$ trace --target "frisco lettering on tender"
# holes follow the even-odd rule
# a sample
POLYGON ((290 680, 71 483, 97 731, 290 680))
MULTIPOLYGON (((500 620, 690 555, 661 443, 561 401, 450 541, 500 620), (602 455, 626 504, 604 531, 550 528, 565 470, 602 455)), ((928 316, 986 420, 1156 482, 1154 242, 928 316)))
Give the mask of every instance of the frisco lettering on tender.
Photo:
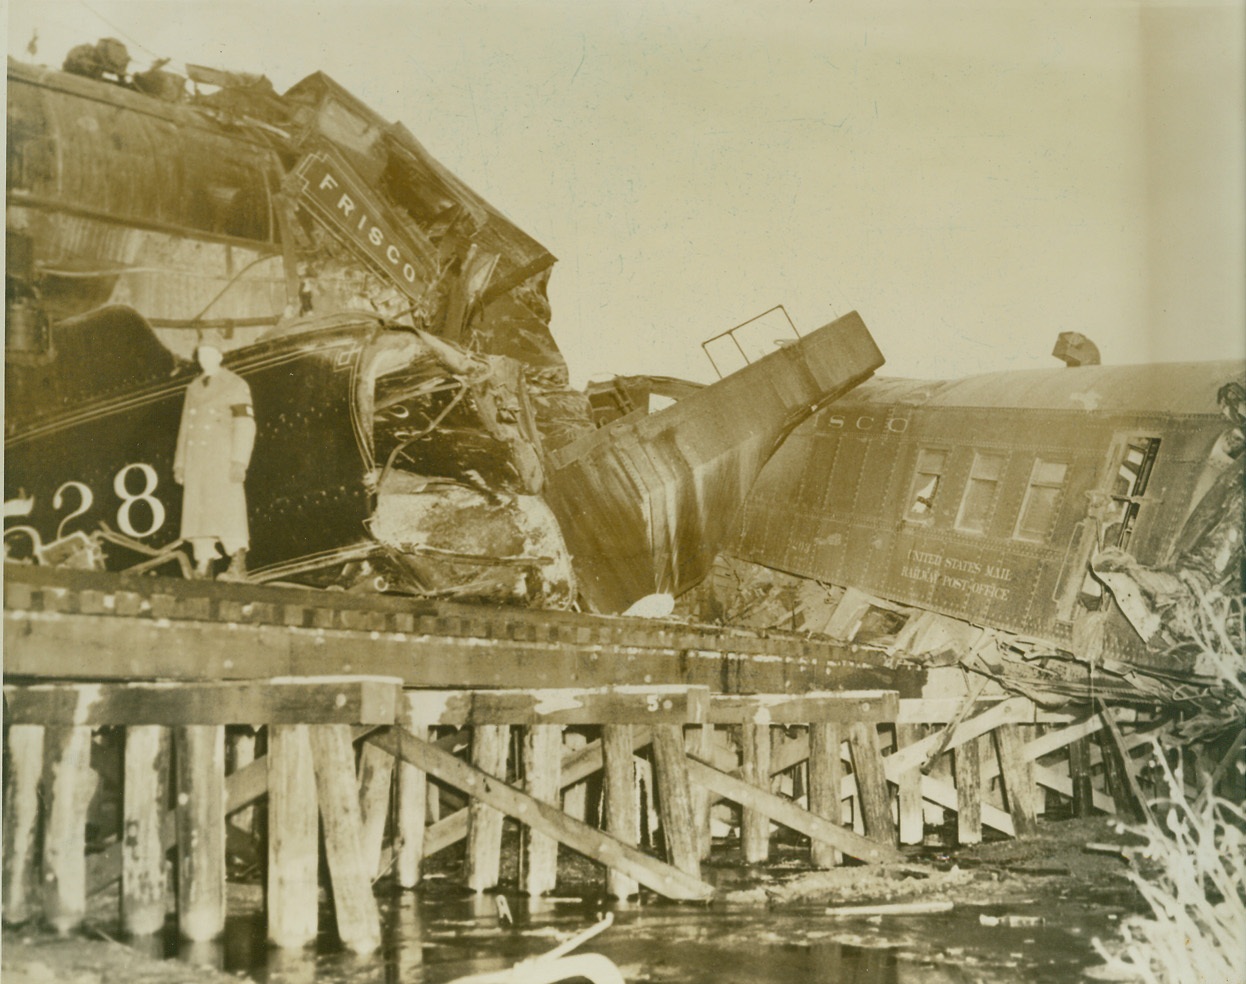
MULTIPOLYGON (((401 267, 402 276, 409 284, 415 285, 417 273, 415 267, 409 262, 405 262, 397 246, 392 242, 387 242, 385 231, 371 220, 366 212, 361 211, 353 230, 366 236, 368 242, 375 247, 384 247, 383 255, 396 272, 401 267)), ((349 193, 343 192, 338 198, 334 208, 341 213, 340 219, 349 220, 358 207, 349 193)), ((319 190, 331 191, 341 186, 332 174, 326 171, 317 186, 319 190)))

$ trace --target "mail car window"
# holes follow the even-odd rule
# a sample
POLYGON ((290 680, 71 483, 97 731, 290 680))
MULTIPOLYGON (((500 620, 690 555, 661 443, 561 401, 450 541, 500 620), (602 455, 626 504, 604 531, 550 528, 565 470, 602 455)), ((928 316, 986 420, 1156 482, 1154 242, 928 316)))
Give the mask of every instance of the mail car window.
POLYGON ((995 503, 1006 460, 1004 455, 975 452, 973 463, 955 525, 958 531, 980 533, 985 532, 995 503))
POLYGON ((905 517, 911 521, 928 522, 932 519, 935 500, 945 472, 947 452, 942 450, 921 448, 919 452, 914 478, 908 499, 909 505, 905 517))
POLYGON ((1049 537, 1054 527, 1063 492, 1067 471, 1067 463, 1047 461, 1040 458, 1035 460, 1013 536, 1016 539, 1042 543, 1049 537))
POLYGON ((1104 531, 1102 545, 1127 549, 1135 528, 1160 444, 1160 438, 1143 438, 1133 439, 1127 444, 1121 457, 1111 490, 1111 512, 1101 519, 1104 531))

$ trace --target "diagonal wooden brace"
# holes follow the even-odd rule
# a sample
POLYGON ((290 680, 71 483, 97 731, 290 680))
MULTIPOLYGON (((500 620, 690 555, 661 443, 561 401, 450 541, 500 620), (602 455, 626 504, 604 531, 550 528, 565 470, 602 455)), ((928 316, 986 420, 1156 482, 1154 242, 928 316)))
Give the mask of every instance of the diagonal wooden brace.
POLYGON ((708 764, 693 757, 688 757, 689 774, 692 781, 704 786, 717 795, 749 807, 781 824, 822 842, 828 843, 845 854, 863 861, 875 863, 900 861, 904 857, 895 847, 866 838, 799 807, 793 801, 766 791, 718 770, 708 764))
POLYGON ((622 871, 641 884, 666 897, 680 900, 703 901, 713 897, 713 887, 671 866, 652 858, 601 831, 571 818, 552 805, 543 802, 485 773, 446 751, 409 733, 373 736, 372 742, 393 755, 517 820, 604 865, 622 871))
MULTIPOLYGON (((428 857, 466 838, 468 825, 468 810, 464 808, 427 827, 424 845, 424 856, 428 857)), ((598 740, 590 743, 581 749, 564 756, 562 764, 561 786, 565 789, 602 769, 603 765, 602 743, 598 740)), ((649 743, 651 736, 649 728, 634 726, 632 730, 632 747, 638 749, 649 743)))

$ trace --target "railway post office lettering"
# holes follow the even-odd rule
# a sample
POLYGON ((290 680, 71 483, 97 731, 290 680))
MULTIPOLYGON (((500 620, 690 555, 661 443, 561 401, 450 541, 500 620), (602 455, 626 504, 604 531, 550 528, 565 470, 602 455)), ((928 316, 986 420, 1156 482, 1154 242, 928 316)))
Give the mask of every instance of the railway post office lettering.
POLYGON ((966 595, 1000 601, 1008 600, 1010 589, 990 581, 1011 581, 1013 571, 1009 568, 910 548, 900 571, 901 577, 913 581, 943 586, 966 595))
POLYGON ((939 572, 933 569, 912 565, 904 565, 901 570, 901 575, 906 578, 911 580, 928 582, 933 584, 938 583, 939 577, 939 572))

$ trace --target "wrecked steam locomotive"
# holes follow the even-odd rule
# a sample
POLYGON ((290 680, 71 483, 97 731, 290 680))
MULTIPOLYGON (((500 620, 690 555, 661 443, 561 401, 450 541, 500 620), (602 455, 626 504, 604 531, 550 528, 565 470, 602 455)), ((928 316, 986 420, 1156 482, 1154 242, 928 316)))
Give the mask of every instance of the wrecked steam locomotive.
POLYGON ((386 122, 327 77, 316 73, 279 96, 265 78, 188 66, 186 78, 158 66, 132 75, 118 42, 76 48, 62 72, 10 63, 6 299, 6 557, 136 571, 186 565, 173 467, 178 418, 197 347, 208 343, 252 390, 257 435, 245 486, 251 532, 247 579, 409 591, 416 594, 569 608, 580 597, 599 610, 619 611, 651 591, 677 593, 700 579, 751 481, 782 440, 804 417, 873 373, 883 360, 859 317, 852 314, 648 421, 622 420, 599 440, 585 395, 568 387, 566 366, 550 333, 545 284, 555 258, 435 161, 403 126, 386 122))

